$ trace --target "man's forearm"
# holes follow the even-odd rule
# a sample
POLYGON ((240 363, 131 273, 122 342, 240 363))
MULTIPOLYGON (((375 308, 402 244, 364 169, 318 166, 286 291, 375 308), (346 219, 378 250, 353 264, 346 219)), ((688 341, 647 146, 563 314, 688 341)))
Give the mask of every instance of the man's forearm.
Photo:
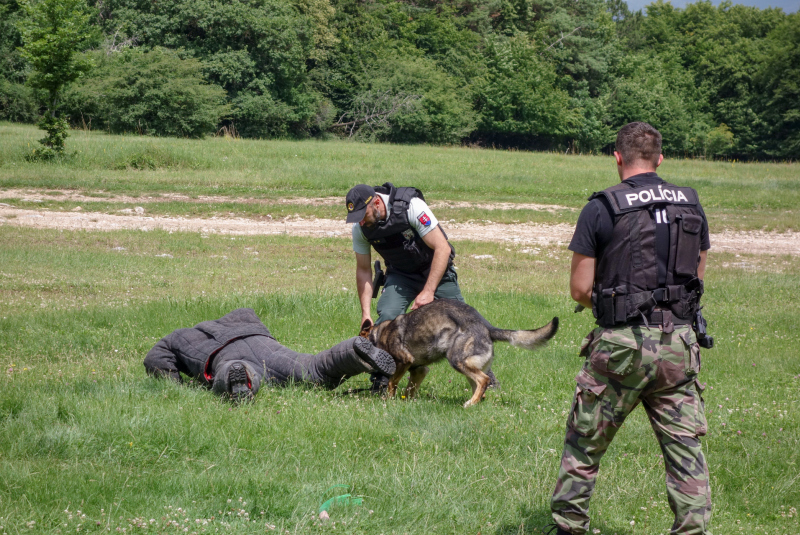
POLYGON ((371 303, 373 290, 372 285, 372 275, 371 271, 357 269, 356 278, 358 296, 362 311, 362 319, 369 317, 371 318, 371 303))
POLYGON ((431 268, 425 285, 423 291, 426 292, 435 293, 443 276, 447 269, 451 252, 448 244, 446 248, 444 247, 437 248, 434 252, 434 256, 432 260, 431 268))

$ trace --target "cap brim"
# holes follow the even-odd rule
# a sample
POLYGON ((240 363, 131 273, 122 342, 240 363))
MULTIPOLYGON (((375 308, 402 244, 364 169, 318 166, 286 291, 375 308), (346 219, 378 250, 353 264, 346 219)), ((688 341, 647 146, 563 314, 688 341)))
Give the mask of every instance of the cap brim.
POLYGON ((366 207, 361 208, 361 209, 348 213, 346 220, 347 223, 353 223, 360 222, 364 218, 366 211, 366 207))

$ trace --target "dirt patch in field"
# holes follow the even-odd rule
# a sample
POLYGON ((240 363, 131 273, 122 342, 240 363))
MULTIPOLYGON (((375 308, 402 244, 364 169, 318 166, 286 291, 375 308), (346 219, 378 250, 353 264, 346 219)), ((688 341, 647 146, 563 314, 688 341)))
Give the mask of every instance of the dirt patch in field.
MULTIPOLYGON (((98 192, 87 194, 78 193, 67 190, 57 190, 37 191, 14 189, 0 191, 0 198, 7 199, 15 199, 28 202, 61 201, 84 202, 109 202, 129 204, 145 204, 159 202, 216 203, 227 203, 273 205, 301 205, 324 206, 344 205, 343 198, 337 197, 258 198, 251 198, 201 195, 193 197, 187 195, 171 193, 136 197, 98 192)), ((490 210, 503 210, 522 209, 551 212, 562 211, 576 211, 576 209, 563 206, 532 203, 474 203, 462 201, 443 201, 429 203, 432 208, 444 207, 449 208, 478 208, 490 210)))
MULTIPOLYGON (((176 217, 148 216, 144 213, 133 215, 113 215, 90 212, 60 212, 41 210, 24 210, 0 205, 0 225, 68 230, 105 231, 129 229, 148 231, 157 229, 178 232, 199 232, 203 234, 242 235, 282 235, 313 237, 339 237, 346 238, 350 236, 350 226, 340 220, 293 217, 269 221, 259 221, 243 218, 229 218, 213 217, 208 219, 176 217)), ((450 238, 456 240, 507 242, 529 245, 566 245, 572 237, 573 226, 564 224, 550 225, 525 223, 517 224, 488 224, 443 222, 450 238)), ((713 250, 737 253, 756 254, 784 254, 800 256, 800 233, 772 233, 759 231, 743 232, 724 231, 711 236, 713 250)))

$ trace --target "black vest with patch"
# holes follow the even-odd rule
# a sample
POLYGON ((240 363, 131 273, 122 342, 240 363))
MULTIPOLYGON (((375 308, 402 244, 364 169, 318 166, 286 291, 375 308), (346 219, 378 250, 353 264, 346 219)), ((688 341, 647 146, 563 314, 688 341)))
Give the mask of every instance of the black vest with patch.
MULTIPOLYGON (((425 242, 408 221, 408 211, 411 200, 415 197, 424 200, 423 194, 416 188, 410 187, 397 188, 392 184, 387 182, 382 186, 376 186, 374 191, 385 195, 389 195, 386 220, 377 224, 371 228, 362 225, 361 231, 369 243, 383 258, 387 266, 392 270, 412 274, 427 274, 431 266, 434 252, 425 242)), ((452 266, 455 255, 454 248, 450 245, 451 251, 448 267, 452 266)))
POLYGON ((698 277, 703 217, 696 190, 686 187, 680 187, 664 182, 657 185, 636 187, 624 181, 619 184, 593 194, 590 200, 604 195, 611 207, 614 224, 612 240, 597 259, 594 288, 592 296, 593 310, 598 325, 605 327, 627 324, 660 323, 671 331, 672 324, 691 324, 702 293, 702 282, 698 277))

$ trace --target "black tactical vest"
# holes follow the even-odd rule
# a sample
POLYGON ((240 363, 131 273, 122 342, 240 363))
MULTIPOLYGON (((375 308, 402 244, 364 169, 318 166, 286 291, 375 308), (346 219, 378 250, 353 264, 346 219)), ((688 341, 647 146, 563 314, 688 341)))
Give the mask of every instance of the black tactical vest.
POLYGON ((680 187, 664 182, 659 185, 635 187, 630 183, 624 182, 592 195, 589 200, 602 196, 606 198, 613 212, 614 227, 612 240, 598 258, 592 295, 593 311, 599 326, 608 327, 625 324, 658 323, 665 327, 665 332, 671 332, 673 324, 691 324, 703 288, 697 272, 700 258, 701 233, 703 218, 696 191, 687 187, 680 187))
MULTIPOLYGON (((425 274, 430 268, 434 252, 424 241, 408 221, 408 210, 411 199, 416 197, 425 200, 422 194, 418 189, 411 187, 405 187, 397 188, 388 182, 381 186, 376 186, 375 191, 382 194, 389 195, 386 220, 370 228, 364 226, 360 227, 365 237, 372 246, 383 258, 387 266, 392 270, 413 274, 425 274)), ((455 255, 454 248, 450 244, 451 252, 448 267, 452 266, 455 255)))

